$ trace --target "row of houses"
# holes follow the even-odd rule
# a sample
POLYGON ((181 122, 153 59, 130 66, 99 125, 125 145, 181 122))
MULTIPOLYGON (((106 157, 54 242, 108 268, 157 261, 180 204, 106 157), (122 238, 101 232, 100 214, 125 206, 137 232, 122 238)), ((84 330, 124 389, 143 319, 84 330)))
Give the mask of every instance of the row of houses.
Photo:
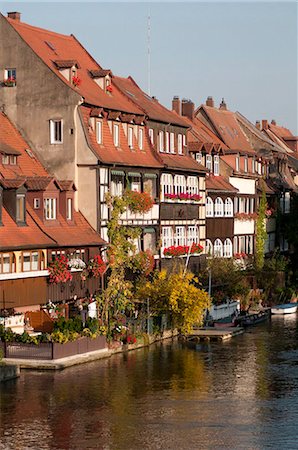
POLYGON ((107 227, 110 212, 105 200, 106 192, 121 196, 125 189, 149 193, 154 200, 153 208, 146 214, 134 214, 128 210, 121 218, 123 224, 142 228, 141 236, 136 243, 138 250, 150 250, 154 255, 157 267, 171 267, 171 248, 200 244, 204 250, 198 254, 191 254, 188 263, 192 271, 199 272, 209 255, 229 258, 245 254, 253 255, 255 250, 255 219, 261 194, 265 189, 268 205, 266 253, 271 253, 277 246, 283 251, 289 251, 284 236, 276 231, 274 212, 289 213, 291 198, 297 189, 298 150, 296 137, 287 129, 266 121, 254 125, 238 112, 229 111, 224 99, 217 108, 211 96, 207 98, 206 103, 196 108, 193 101, 174 97, 170 111, 140 88, 132 77, 122 78, 100 65, 73 35, 67 36, 22 23, 20 13, 12 12, 5 17, 0 15, 0 171, 0 309, 13 308, 18 311, 36 308, 50 300, 61 301, 88 295, 101 287, 92 280, 82 284, 77 273, 66 288, 48 284, 47 264, 58 255, 65 254, 71 259, 87 260, 104 251, 108 244, 107 227))

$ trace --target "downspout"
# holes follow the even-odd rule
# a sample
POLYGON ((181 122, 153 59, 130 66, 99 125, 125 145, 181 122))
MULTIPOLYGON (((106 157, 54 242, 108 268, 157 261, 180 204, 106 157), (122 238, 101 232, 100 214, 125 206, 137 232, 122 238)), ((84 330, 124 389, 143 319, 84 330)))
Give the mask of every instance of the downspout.
POLYGON ((78 107, 84 103, 84 98, 82 97, 74 108, 73 118, 74 124, 74 128, 75 132, 74 137, 74 183, 76 187, 76 190, 74 194, 74 208, 77 212, 79 209, 79 188, 78 184, 79 180, 78 161, 78 129, 77 125, 78 121, 77 122, 78 107))

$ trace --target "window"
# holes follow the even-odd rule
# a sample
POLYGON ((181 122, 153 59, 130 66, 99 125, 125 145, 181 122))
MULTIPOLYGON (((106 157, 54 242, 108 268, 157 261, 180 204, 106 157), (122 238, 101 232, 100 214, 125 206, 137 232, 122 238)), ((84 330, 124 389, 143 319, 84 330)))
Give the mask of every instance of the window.
POLYGON ((224 210, 225 212, 225 216, 230 217, 234 216, 233 215, 233 200, 232 202, 231 198, 226 198, 225 202, 225 206, 224 210))
POLYGON ((249 235, 244 238, 246 238, 245 241, 245 252, 248 254, 252 254, 253 252, 253 236, 251 235, 249 235))
POLYGON ((162 174, 161 179, 162 197, 163 201, 165 198, 167 193, 168 194, 173 194, 173 178, 171 174, 162 174))
POLYGON ((218 196, 215 200, 214 209, 215 217, 222 217, 224 214, 223 200, 219 197, 218 196))
POLYGON ((217 257, 222 257, 223 255, 223 245, 221 240, 220 239, 216 239, 214 245, 214 256, 217 257))
POLYGON ((0 254, 0 273, 9 273, 13 271, 14 271, 13 265, 12 262, 12 254, 10 253, 2 253, 4 254, 0 254))
POLYGON ((175 136, 173 132, 171 132, 170 135, 170 151, 171 153, 175 153, 175 136))
POLYGON ((149 131, 149 137, 152 145, 154 145, 154 130, 150 128, 149 131))
POLYGON ((236 164, 235 168, 236 172, 239 172, 240 170, 240 158, 238 154, 236 157, 236 164))
POLYGON ((50 143, 53 144, 59 144, 63 142, 63 121, 60 119, 56 120, 50 120, 50 143))
POLYGON ((245 198, 240 197, 238 201, 238 212, 241 213, 245 213, 245 198))
POLYGON ((16 199, 16 221, 19 222, 25 222, 25 194, 17 194, 16 199))
POLYGON ((119 124, 114 124, 113 129, 113 139, 115 147, 119 147, 120 143, 119 128, 119 124))
POLYGON ((17 163, 17 156, 15 155, 3 155, 2 158, 2 164, 6 165, 10 164, 11 165, 16 165, 17 163))
POLYGON ((143 150, 143 134, 144 132, 142 128, 139 128, 139 146, 140 150, 143 150))
POLYGON ((96 139, 98 144, 102 144, 102 121, 96 121, 96 139))
POLYGON ((40 207, 40 199, 38 198, 34 198, 33 203, 34 210, 35 209, 39 209, 40 207))
POLYGON ((239 208, 238 204, 239 202, 237 197, 235 197, 234 200, 234 211, 235 215, 239 210, 237 209, 239 208))
POLYGON ((124 172, 122 176, 122 174, 112 174, 111 177, 111 195, 113 196, 117 196, 121 197, 123 195, 124 185, 124 172))
POLYGON ((200 153, 196 153, 195 158, 197 162, 201 164, 202 162, 202 153, 198 152, 200 153))
POLYGON ((181 193, 186 193, 186 181, 185 176, 181 175, 175 175, 174 180, 174 193, 179 195, 181 193))
POLYGON ((207 197, 206 200, 206 217, 213 217, 214 213, 214 205, 212 199, 209 197, 207 197))
POLYGON ((9 155, 2 155, 2 164, 5 165, 9 164, 9 155))
POLYGON ((185 147, 187 145, 186 140, 186 136, 187 135, 183 134, 183 146, 185 147))
POLYGON ((244 159, 244 172, 247 173, 248 171, 248 160, 247 155, 244 159))
POLYGON ((177 246, 184 246, 185 244, 185 227, 183 226, 176 226, 175 230, 174 245, 177 246))
POLYGON ((166 226, 168 227, 162 227, 162 247, 163 249, 169 247, 173 245, 173 231, 172 227, 166 226))
POLYGON ((233 253, 232 248, 232 244, 231 240, 227 238, 224 242, 223 251, 223 257, 227 258, 231 258, 233 253))
POLYGON ((156 253, 156 232, 154 228, 145 228, 144 230, 143 241, 143 245, 144 251, 149 250, 154 254, 156 253))
POLYGON ((133 127, 128 127, 128 144, 131 149, 133 148, 133 127))
POLYGON ((214 155, 213 159, 214 163, 214 165, 213 169, 214 175, 219 175, 219 157, 218 155, 214 155))
POLYGON ((44 199, 44 215, 46 220, 55 220, 56 218, 56 198, 46 198, 48 199, 44 199))
POLYGON ((246 201, 246 205, 245 210, 246 214, 249 214, 250 212, 250 200, 251 199, 247 198, 244 200, 246 201))
POLYGON ((181 154, 179 155, 183 154, 182 136, 182 134, 178 134, 178 154, 181 154))
POLYGON ((19 271, 22 272, 34 271, 39 270, 39 252, 37 251, 34 251, 30 252, 23 252, 20 256, 18 262, 19 271))
POLYGON ((166 141, 165 142, 165 149, 166 153, 169 153, 170 149, 169 148, 169 132, 166 132, 165 137, 166 141))
POLYGON ((206 253, 208 256, 212 256, 213 254, 213 247, 212 242, 208 239, 206 239, 206 253))
POLYGON ((212 156, 210 155, 206 155, 206 168, 211 171, 212 171, 212 156))
POLYGON ((67 220, 72 220, 72 200, 71 198, 67 198, 67 220))
POLYGON ((135 174, 128 174, 129 176, 129 181, 130 189, 133 191, 141 192, 141 174, 137 174, 137 173, 135 174))
POLYGON ((163 131, 159 131, 159 150, 160 152, 164 152, 164 133, 163 131))
POLYGON ((150 195, 153 199, 157 197, 157 176, 154 174, 146 174, 144 175, 143 184, 143 188, 144 192, 146 192, 150 194, 150 195))
POLYGON ((199 238, 198 233, 198 228, 195 224, 194 226, 188 226, 187 239, 187 245, 191 246, 194 243, 198 243, 199 238))
POLYGON ((253 175, 255 172, 255 159, 253 156, 252 160, 251 164, 253 164, 251 166, 253 175))
POLYGON ((290 194, 289 192, 285 192, 284 197, 285 202, 284 205, 284 212, 285 214, 290 213, 290 194))
POLYGON ((187 179, 187 183, 188 193, 192 195, 197 194, 198 194, 199 190, 198 182, 198 178, 194 176, 188 176, 187 179))
POLYGON ((5 71, 4 78, 5 80, 16 81, 16 68, 6 68, 5 71))
POLYGON ((254 198, 251 198, 250 201, 250 213, 253 213, 254 211, 254 198))

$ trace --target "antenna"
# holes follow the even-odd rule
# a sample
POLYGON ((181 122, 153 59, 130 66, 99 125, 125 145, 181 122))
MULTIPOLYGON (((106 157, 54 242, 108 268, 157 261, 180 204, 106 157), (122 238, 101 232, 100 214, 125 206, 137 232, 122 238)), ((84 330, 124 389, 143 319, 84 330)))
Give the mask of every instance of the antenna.
POLYGON ((150 8, 148 12, 147 23, 147 62, 148 68, 147 66, 148 71, 148 75, 147 73, 148 79, 148 95, 151 96, 151 47, 150 49, 151 39, 150 41, 151 35, 150 36, 151 30, 151 23, 150 8))

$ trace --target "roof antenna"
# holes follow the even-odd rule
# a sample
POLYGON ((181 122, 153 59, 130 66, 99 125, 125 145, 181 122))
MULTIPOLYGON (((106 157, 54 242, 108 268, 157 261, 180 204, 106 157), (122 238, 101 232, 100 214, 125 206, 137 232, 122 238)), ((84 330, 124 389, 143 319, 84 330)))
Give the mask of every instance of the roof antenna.
POLYGON ((147 73, 148 79, 148 95, 151 96, 151 47, 150 49, 151 42, 150 37, 151 39, 151 34, 150 36, 151 30, 151 22, 150 9, 148 10, 147 25, 147 65, 148 75, 147 73))

